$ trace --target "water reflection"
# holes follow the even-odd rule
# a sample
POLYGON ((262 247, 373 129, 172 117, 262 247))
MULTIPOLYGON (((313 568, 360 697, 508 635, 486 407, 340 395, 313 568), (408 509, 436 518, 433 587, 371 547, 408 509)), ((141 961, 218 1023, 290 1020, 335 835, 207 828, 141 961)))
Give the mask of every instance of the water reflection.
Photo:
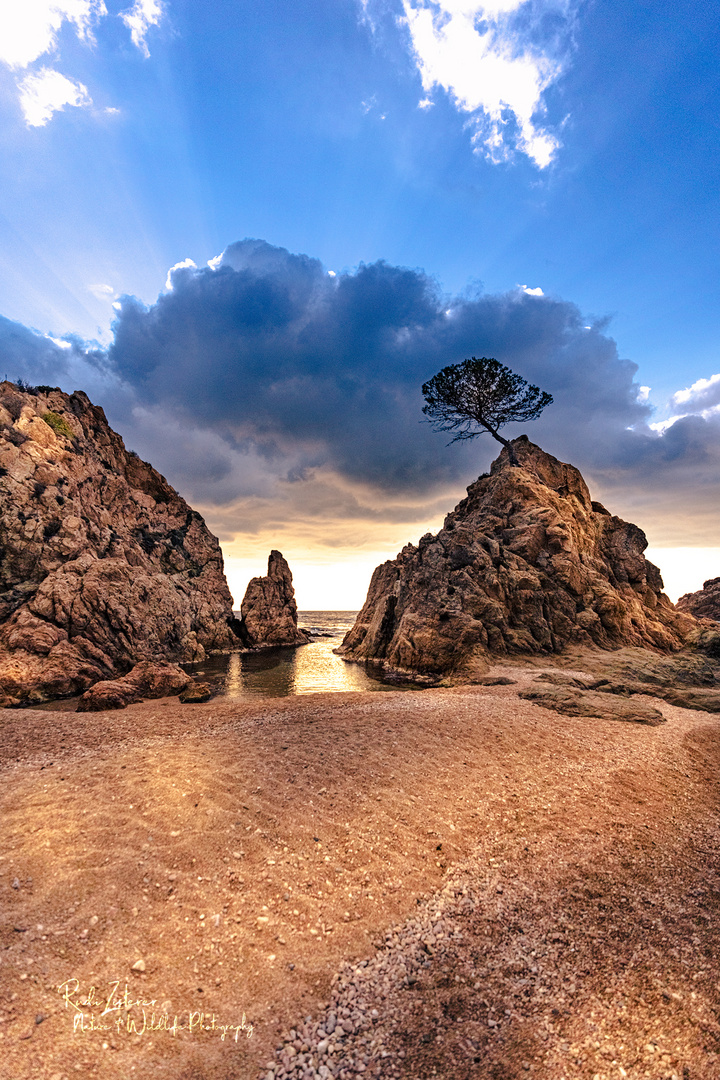
POLYGON ((209 657, 201 663, 182 666, 193 676, 210 684, 219 696, 235 700, 259 696, 270 697, 281 697, 319 692, 378 691, 415 688, 411 685, 384 682, 374 667, 347 663, 332 652, 342 640, 334 635, 296 648, 273 648, 254 653, 238 653, 209 657))

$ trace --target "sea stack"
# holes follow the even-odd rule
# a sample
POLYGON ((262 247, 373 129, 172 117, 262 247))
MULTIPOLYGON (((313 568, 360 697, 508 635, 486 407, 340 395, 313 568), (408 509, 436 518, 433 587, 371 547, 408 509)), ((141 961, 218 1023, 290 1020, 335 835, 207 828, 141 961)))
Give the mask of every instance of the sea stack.
POLYGON ((592 498, 579 470, 550 456, 523 436, 512 442, 520 467, 511 467, 507 449, 494 461, 489 474, 479 477, 436 535, 426 534, 416 546, 408 544, 398 556, 375 569, 365 604, 339 650, 347 660, 379 662, 388 672, 437 679, 451 674, 470 679, 484 668, 488 655, 557 653, 569 644, 614 648, 629 645, 672 651, 680 648, 696 620, 676 610, 664 593, 660 570, 642 556, 648 542, 641 529, 614 516, 592 498))
POLYGON ((79 391, 70 395, 49 387, 31 389, 0 382, 0 705, 42 701, 81 692, 97 682, 122 676, 141 660, 179 662, 202 660, 208 651, 235 649, 240 644, 231 629, 232 599, 224 575, 221 548, 201 518, 154 468, 126 449, 120 436, 109 427, 103 411, 79 391))
POLYGON ((297 609, 291 572, 287 562, 279 551, 273 549, 269 555, 267 576, 254 578, 249 582, 241 607, 241 617, 237 631, 243 644, 248 648, 263 648, 281 646, 294 646, 308 643, 311 635, 297 627, 297 609))

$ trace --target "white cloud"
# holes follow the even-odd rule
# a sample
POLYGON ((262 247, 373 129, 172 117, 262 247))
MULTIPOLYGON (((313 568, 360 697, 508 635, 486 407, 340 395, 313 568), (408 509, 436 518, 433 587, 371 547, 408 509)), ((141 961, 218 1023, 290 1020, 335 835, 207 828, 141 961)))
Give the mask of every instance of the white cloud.
POLYGON ((720 399, 720 373, 711 375, 709 379, 699 379, 689 387, 675 393, 670 400, 673 405, 681 405, 689 403, 693 405, 716 405, 720 399))
POLYGON ((98 300, 110 300, 116 296, 116 291, 111 285, 101 283, 88 285, 88 289, 98 300))
POLYGON ((541 287, 532 288, 525 285, 521 285, 523 286, 519 286, 525 294, 532 296, 536 296, 540 297, 545 295, 541 287))
POLYGON ((92 39, 91 27, 96 21, 108 13, 103 0, 13 0, 5 0, 0 6, 0 60, 12 68, 24 68, 48 51, 55 49, 57 41, 57 33, 64 21, 73 24, 79 37, 86 39, 92 39))
MULTIPOLYGON (((184 260, 177 263, 169 269, 166 280, 165 286, 166 290, 173 290, 173 274, 177 271, 185 269, 198 269, 196 264, 191 258, 187 258, 184 260)), ((211 261, 216 262, 218 258, 221 259, 222 255, 211 261)))
POLYGON ((51 118, 54 112, 63 110, 66 105, 81 107, 87 107, 93 103, 84 84, 69 79, 57 71, 43 67, 37 74, 29 74, 17 85, 20 92, 20 104, 24 114, 27 126, 44 126, 51 118))
POLYGON ((679 414, 671 417, 665 420, 654 422, 648 425, 650 429, 660 434, 663 434, 679 420, 684 419, 687 414, 679 414))
POLYGON ((207 265, 213 270, 217 270, 221 264, 223 257, 223 253, 220 254, 207 261, 207 265))
POLYGON ((65 350, 69 350, 73 348, 72 342, 62 339, 55 337, 51 334, 47 334, 46 337, 58 347, 65 350))
MULTIPOLYGON (((447 91, 459 111, 471 115, 475 148, 495 163, 510 159, 517 150, 525 154, 541 169, 549 165, 560 143, 541 123, 543 91, 562 73, 562 61, 529 40, 524 41, 509 17, 523 5, 524 0, 486 0, 481 4, 474 0, 403 0, 406 24, 410 32, 414 59, 418 67, 426 96, 419 105, 425 109, 432 93, 438 87, 447 91)), ((545 0, 541 14, 551 11, 566 16, 571 0, 545 0)))
POLYGON ((647 386, 640 386, 638 389, 637 398, 638 402, 644 403, 649 400, 649 395, 651 391, 651 387, 647 386))
POLYGON ((161 0, 135 0, 133 7, 128 11, 123 13, 120 17, 125 24, 130 30, 133 43, 141 50, 146 57, 150 55, 145 38, 150 28, 159 25, 164 14, 164 6, 161 0))

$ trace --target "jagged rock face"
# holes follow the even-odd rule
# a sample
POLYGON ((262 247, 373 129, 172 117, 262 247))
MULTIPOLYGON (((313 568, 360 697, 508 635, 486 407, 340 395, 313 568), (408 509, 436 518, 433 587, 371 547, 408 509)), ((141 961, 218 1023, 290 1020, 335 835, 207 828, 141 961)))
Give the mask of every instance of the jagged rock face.
POLYGON ((647 543, 644 533, 593 502, 581 474, 521 437, 512 443, 521 467, 512 467, 505 449, 486 474, 468 488, 468 495, 447 518, 438 536, 427 535, 375 570, 365 604, 340 651, 346 659, 381 661, 388 671, 435 677, 456 673, 470 679, 481 670, 486 653, 559 653, 567 643, 615 647, 630 645, 676 650, 695 621, 677 611, 664 594, 660 571, 642 555, 647 543))
POLYGON ((238 647, 230 626, 232 600, 224 575, 221 549, 201 518, 153 468, 125 449, 122 439, 108 425, 102 409, 93 405, 82 391, 69 395, 56 390, 25 392, 8 382, 0 383, 0 704, 45 700, 82 691, 98 681, 122 675, 140 660, 201 661, 207 651, 238 647))
POLYGON ((720 576, 704 581, 703 589, 693 593, 684 594, 677 602, 677 608, 698 618, 705 618, 720 621, 720 576))
POLYGON ((246 647, 253 648, 306 644, 311 637, 297 626, 297 609, 291 572, 287 562, 279 551, 272 550, 269 557, 267 576, 254 578, 249 582, 241 607, 241 617, 237 631, 246 647))

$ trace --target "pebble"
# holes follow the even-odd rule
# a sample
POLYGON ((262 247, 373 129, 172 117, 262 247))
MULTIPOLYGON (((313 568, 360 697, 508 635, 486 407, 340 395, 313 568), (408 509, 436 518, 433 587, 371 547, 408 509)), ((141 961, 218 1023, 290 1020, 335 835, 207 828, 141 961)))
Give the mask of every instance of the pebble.
POLYGON ((286 1033, 275 1052, 275 1058, 259 1075, 259 1080, 307 1080, 349 1078, 370 1071, 383 1061, 383 1074, 400 1057, 390 1044, 391 1030, 385 1029, 384 1018, 391 1013, 390 1001, 397 990, 417 983, 422 973, 434 963, 441 963, 444 951, 461 937, 456 916, 473 909, 477 904, 450 875, 440 892, 420 903, 412 918, 384 934, 379 948, 371 959, 356 963, 344 962, 334 978, 330 1001, 323 1014, 316 1017, 307 1016, 286 1033), (431 940, 435 943, 429 950, 426 943, 431 940), (297 1057, 298 1039, 302 1054, 297 1057))

